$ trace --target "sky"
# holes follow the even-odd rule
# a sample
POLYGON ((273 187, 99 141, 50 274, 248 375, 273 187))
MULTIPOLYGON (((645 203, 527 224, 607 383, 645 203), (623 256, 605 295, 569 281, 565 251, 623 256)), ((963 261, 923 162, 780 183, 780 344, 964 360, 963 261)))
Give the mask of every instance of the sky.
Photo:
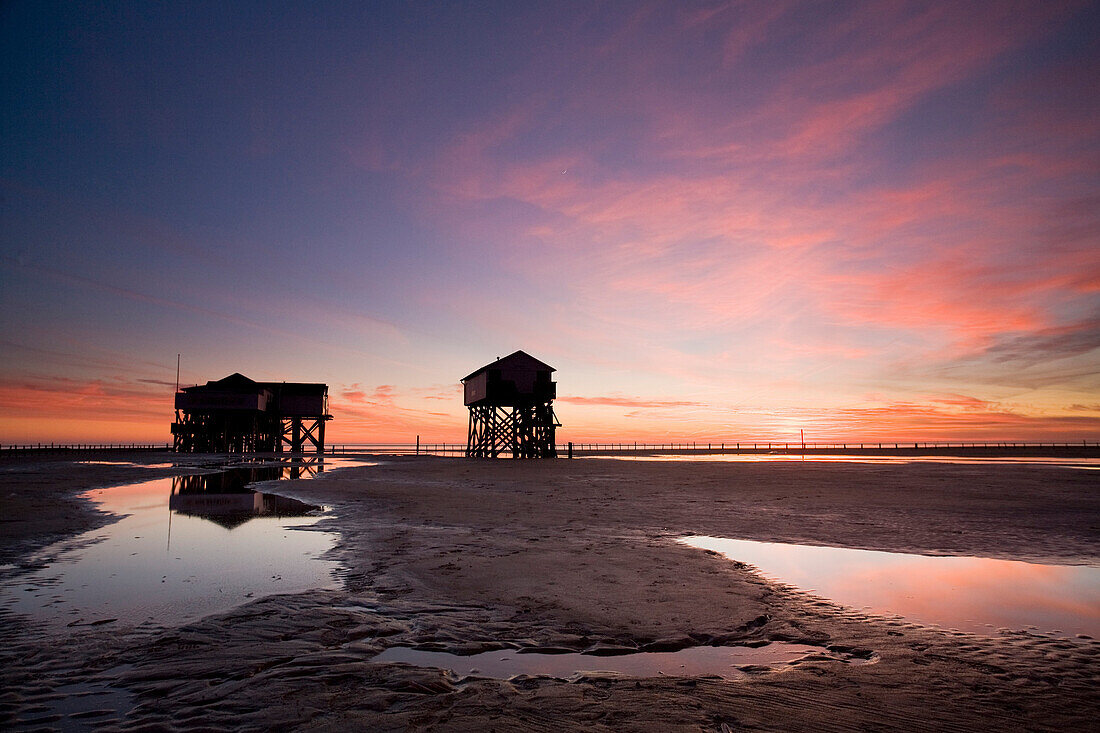
POLYGON ((178 353, 183 386, 241 372, 257 380, 326 382, 330 390, 329 442, 463 441, 467 420, 459 379, 495 358, 522 349, 557 368, 559 440, 795 440, 802 429, 808 440, 1098 440, 1100 431, 1100 2, 971 2, 243 2, 6 2, 0 14, 0 442, 168 441, 178 353))

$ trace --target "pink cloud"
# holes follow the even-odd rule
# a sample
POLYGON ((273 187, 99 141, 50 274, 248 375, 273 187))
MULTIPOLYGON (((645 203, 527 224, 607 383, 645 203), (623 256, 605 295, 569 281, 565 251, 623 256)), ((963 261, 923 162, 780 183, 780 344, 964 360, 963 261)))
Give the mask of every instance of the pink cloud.
MULTIPOLYGON (((632 15, 600 49, 600 65, 580 83, 509 97, 509 107, 457 134, 445 148, 405 164, 404 175, 436 192, 425 214, 450 235, 476 242, 477 254, 503 264, 516 283, 553 283, 553 295, 538 304, 541 339, 556 351, 595 366, 661 375, 677 388, 720 390, 726 400, 737 389, 799 394, 825 382, 838 395, 909 380, 913 401, 832 413, 839 430, 866 429, 873 417, 894 431, 981 430, 982 420, 1000 429, 1041 430, 1041 417, 1014 412, 978 386, 991 377, 973 371, 954 384, 928 386, 958 359, 992 358, 1028 334, 1044 334, 1086 317, 1100 284, 1099 224, 1082 182, 1095 168, 1098 135, 1087 114, 1071 114, 1072 125, 1027 112, 1035 81, 1001 77, 1013 54, 1045 38, 1084 4, 1064 2, 1036 5, 901 3, 809 9, 803 4, 749 3, 675 13, 685 48, 712 53, 702 34, 718 34, 726 40, 717 62, 689 80, 658 68, 684 50, 652 30, 669 18, 648 7, 632 15), (920 132, 931 152, 912 146, 893 129, 919 106, 966 93, 975 84, 993 101, 975 100, 975 119, 920 132), (764 74, 767 84, 746 88, 755 54, 794 19, 809 24, 818 11, 830 16, 788 50, 800 59, 764 74), (580 121, 596 122, 574 137, 557 134, 580 121)), ((524 296, 470 291, 458 303, 492 312, 497 334, 530 329, 533 316, 518 303, 524 296)), ((636 407, 634 420, 661 400, 611 396, 561 399, 569 406, 636 407)), ((1050 429, 1061 432, 1070 423, 1059 416, 1050 429)))
POLYGON ((412 442, 418 434, 426 440, 457 440, 458 436, 464 436, 466 415, 460 413, 461 401, 455 400, 455 412, 443 412, 415 406, 418 398, 414 390, 407 391, 390 384, 378 385, 372 389, 353 384, 336 391, 330 398, 330 410, 335 417, 328 429, 330 442, 337 444, 341 442, 412 442))
POLYGON ((678 400, 650 400, 634 397, 613 396, 605 397, 561 396, 556 401, 568 404, 602 406, 609 406, 639 408, 664 408, 697 407, 703 404, 699 402, 678 400))
POLYGON ((988 401, 965 395, 949 394, 940 396, 933 396, 928 399, 932 402, 958 408, 965 410, 987 410, 995 406, 988 401))

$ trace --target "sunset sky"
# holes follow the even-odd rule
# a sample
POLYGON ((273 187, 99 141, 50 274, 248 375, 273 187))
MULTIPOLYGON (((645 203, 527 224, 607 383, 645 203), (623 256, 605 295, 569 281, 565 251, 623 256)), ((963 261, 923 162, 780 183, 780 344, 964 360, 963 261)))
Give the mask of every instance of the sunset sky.
POLYGON ((168 440, 177 352, 185 386, 241 372, 255 379, 328 382, 331 398, 330 442, 466 440, 459 378, 495 358, 522 349, 557 368, 559 439, 686 440, 808 439, 1100 439, 1100 4, 1093 2, 773 2, 3 3, 0 19, 0 442, 168 440))

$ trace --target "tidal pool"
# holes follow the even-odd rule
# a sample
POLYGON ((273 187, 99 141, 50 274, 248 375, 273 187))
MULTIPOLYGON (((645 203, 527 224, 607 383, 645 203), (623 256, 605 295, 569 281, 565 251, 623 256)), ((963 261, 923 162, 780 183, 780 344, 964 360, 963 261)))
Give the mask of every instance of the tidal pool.
POLYGON ((249 488, 253 484, 287 478, 308 478, 321 471, 365 463, 344 459, 293 461, 264 461, 244 463, 216 472, 162 478, 106 489, 95 489, 83 495, 103 510, 123 517, 118 521, 45 548, 20 565, 32 571, 17 575, 0 589, 0 609, 62 626, 100 625, 109 623, 173 625, 233 607, 254 597, 337 586, 337 564, 320 557, 335 545, 336 535, 311 528, 320 520, 325 508, 249 488))
POLYGON ((679 540, 686 545, 719 553, 729 559, 752 565, 766 578, 787 584, 840 604, 877 615, 897 615, 919 623, 989 635, 1000 629, 1027 630, 1064 637, 1100 636, 1100 567, 1049 565, 977 557, 933 556, 729 539, 691 535, 679 540))
POLYGON ((447 669, 460 676, 475 676, 507 679, 518 675, 549 676, 565 679, 588 673, 609 673, 638 677, 711 675, 729 679, 741 678, 748 673, 775 669, 811 659, 863 664, 875 659, 869 651, 862 655, 829 650, 822 647, 782 642, 773 642, 758 646, 695 646, 672 652, 641 652, 604 656, 582 653, 540 653, 536 650, 525 652, 509 649, 464 656, 444 652, 421 650, 405 647, 390 647, 371 660, 377 662, 400 662, 417 666, 447 669))

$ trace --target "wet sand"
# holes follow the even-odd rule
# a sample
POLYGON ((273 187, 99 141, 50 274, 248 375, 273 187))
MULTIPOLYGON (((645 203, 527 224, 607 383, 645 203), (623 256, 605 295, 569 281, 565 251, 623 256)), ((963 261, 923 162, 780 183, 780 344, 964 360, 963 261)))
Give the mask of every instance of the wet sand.
MULTIPOLYGON (((54 691, 59 685, 112 683, 128 691, 128 716, 93 711, 85 720, 119 728, 265 729, 294 725, 306 730, 427 728, 443 730, 1084 730, 1100 718, 1100 641, 1016 632, 980 636, 865 615, 771 582, 721 557, 675 543, 677 536, 696 534, 932 554, 957 554, 1069 564, 1100 563, 1100 474, 1095 471, 1012 465, 777 463, 668 463, 621 460, 482 462, 406 457, 378 466, 341 470, 304 482, 280 482, 266 490, 335 508, 317 527, 341 532, 336 556, 346 567, 343 590, 268 597, 184 627, 78 628, 61 644, 40 629, 5 619, 0 637, 0 723, 18 718, 58 726, 54 691), (384 648, 400 644, 461 654, 516 647, 576 651, 674 650, 701 644, 788 641, 818 645, 824 652, 781 671, 750 669, 747 679, 587 676, 567 680, 523 676, 507 681, 455 677, 445 671, 369 661, 384 648)), ((90 468, 54 461, 0 473, 3 517, 22 511, 35 491, 35 508, 62 507, 40 532, 73 532, 98 519, 71 498, 76 489, 107 479, 90 468)), ((10 522, 0 523, 0 556, 23 556, 34 543, 33 519, 12 535, 10 522)))

